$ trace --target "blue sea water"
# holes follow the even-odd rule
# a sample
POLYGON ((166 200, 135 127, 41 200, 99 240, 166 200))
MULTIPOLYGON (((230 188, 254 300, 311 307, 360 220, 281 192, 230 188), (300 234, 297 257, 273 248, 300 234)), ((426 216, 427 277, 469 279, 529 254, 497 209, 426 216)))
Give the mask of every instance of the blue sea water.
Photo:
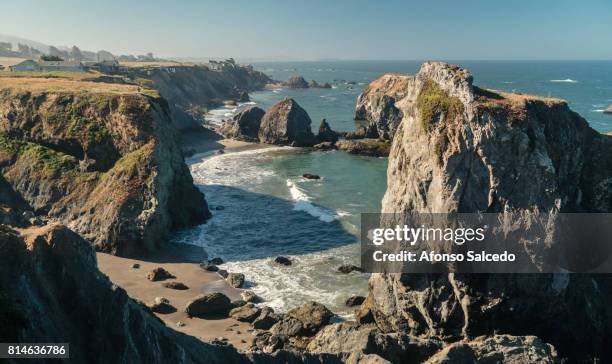
MULTIPOLYGON (((335 272, 338 265, 346 263, 359 264, 359 247, 357 240, 360 212, 380 212, 380 203, 386 187, 386 159, 352 156, 342 152, 309 152, 296 148, 283 147, 195 157, 188 161, 195 182, 206 195, 214 216, 207 224, 176 234, 177 241, 204 246, 211 256, 219 256, 228 262, 222 268, 244 273, 250 288, 266 300, 265 304, 283 310, 293 307, 307 300, 315 300, 325 304, 337 313, 346 314, 351 310, 343 305, 350 295, 367 293, 367 275, 355 273, 345 275, 335 272), (281 267, 272 262, 277 255, 291 256, 295 263, 289 267, 281 267), (321 175, 322 180, 308 180, 301 177, 304 172, 321 175)), ((612 101, 612 62, 537 62, 461 61, 456 63, 469 69, 474 76, 474 84, 486 88, 563 98, 596 129, 602 132, 612 131, 612 116, 601 113, 612 101)), ((333 89, 277 90, 251 93, 252 103, 265 109, 285 97, 292 97, 311 115, 313 131, 317 129, 321 118, 326 118, 334 130, 347 131, 354 130, 353 112, 357 96, 368 83, 385 72, 416 73, 421 63, 416 61, 345 62, 322 62, 258 63, 253 66, 278 80, 284 80, 293 75, 301 75, 308 80, 332 83, 333 89)), ((214 110, 209 116, 212 124, 229 117, 245 105, 214 110)))

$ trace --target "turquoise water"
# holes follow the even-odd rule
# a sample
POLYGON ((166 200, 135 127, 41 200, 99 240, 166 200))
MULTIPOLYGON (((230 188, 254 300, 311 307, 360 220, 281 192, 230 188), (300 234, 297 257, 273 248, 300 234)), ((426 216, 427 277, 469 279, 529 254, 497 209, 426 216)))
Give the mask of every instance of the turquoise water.
MULTIPOLYGON (((350 311, 343 303, 351 294, 366 294, 368 275, 354 273, 347 275, 338 274, 335 268, 344 263, 358 264, 359 247, 357 240, 360 212, 380 212, 380 203, 386 188, 386 159, 351 156, 342 152, 306 152, 300 149, 285 147, 196 157, 188 160, 195 183, 205 192, 214 216, 206 225, 177 234, 177 240, 204 246, 211 256, 219 256, 226 260, 225 270, 245 273, 249 287, 266 300, 265 304, 283 310, 296 306, 307 300, 315 300, 325 304, 337 313, 346 314, 350 311), (271 262, 278 254, 294 258, 294 266, 281 267, 271 262), (300 177, 304 172, 321 175, 321 181, 306 180, 300 177)), ((510 91, 514 89, 527 93, 563 98, 597 130, 612 131, 612 117, 601 112, 612 100, 612 62, 457 62, 473 72, 476 85, 494 89, 510 91)), ((252 103, 265 109, 285 97, 294 97, 313 119, 313 130, 317 129, 321 118, 326 118, 335 130, 354 130, 353 112, 357 96, 370 81, 386 72, 415 73, 421 62, 302 62, 298 63, 261 63, 254 66, 276 79, 283 80, 294 74, 303 75, 306 79, 333 83, 334 89, 279 90, 256 92, 251 95, 252 103)), ((242 106, 216 109, 211 116, 211 121, 229 117, 242 106)))

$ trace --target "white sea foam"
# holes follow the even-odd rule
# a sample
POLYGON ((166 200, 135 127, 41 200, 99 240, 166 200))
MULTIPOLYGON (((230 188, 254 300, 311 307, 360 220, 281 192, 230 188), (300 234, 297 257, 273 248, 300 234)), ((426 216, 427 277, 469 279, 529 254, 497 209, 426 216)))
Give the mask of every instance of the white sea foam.
POLYGON ((311 203, 311 197, 309 196, 293 182, 289 179, 287 179, 287 187, 289 187, 289 191, 292 199, 294 202, 294 210, 299 211, 303 211, 311 215, 311 216, 319 218, 322 222, 331 222, 336 219, 336 215, 319 207, 315 206, 311 203))
POLYGON ((550 82, 559 83, 578 83, 578 81, 572 79, 566 78, 568 79, 556 79, 550 80, 550 82))

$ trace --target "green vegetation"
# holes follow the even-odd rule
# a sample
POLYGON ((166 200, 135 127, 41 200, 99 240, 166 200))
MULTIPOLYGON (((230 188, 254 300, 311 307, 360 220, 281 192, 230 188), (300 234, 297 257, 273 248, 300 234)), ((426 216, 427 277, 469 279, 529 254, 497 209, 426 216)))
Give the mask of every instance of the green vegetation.
POLYGON ((0 147, 1 151, 11 158, 21 157, 30 159, 38 166, 42 167, 43 171, 49 175, 54 176, 60 175, 65 172, 72 170, 76 167, 77 163, 76 159, 71 156, 38 144, 19 140, 0 134, 0 147))
POLYGON ((424 131, 429 131, 433 125, 434 119, 435 118, 443 117, 447 119, 453 119, 463 113, 464 107, 461 101, 456 97, 451 97, 439 87, 437 83, 431 80, 427 80, 423 86, 417 98, 417 103, 416 105, 420 115, 420 122, 424 131))
POLYGON ((152 98, 159 98, 161 97, 160 93, 156 90, 148 88, 143 88, 141 91, 142 94, 148 96, 152 98))

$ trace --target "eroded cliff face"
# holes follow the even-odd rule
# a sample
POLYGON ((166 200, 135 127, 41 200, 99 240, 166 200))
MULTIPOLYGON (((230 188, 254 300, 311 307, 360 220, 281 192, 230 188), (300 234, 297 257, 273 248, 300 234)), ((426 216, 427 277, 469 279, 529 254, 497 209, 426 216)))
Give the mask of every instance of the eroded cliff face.
POLYGON ((210 215, 203 195, 195 188, 178 146, 176 132, 171 123, 168 106, 163 99, 134 92, 88 92, 71 89, 58 91, 29 91, 4 87, 0 92, 0 166, 3 177, 15 193, 21 197, 36 214, 60 220, 92 242, 98 249, 120 255, 135 255, 156 247, 168 231, 204 222, 210 215))
MULTIPOLYGON (((411 76, 385 75, 371 84, 366 94, 392 97, 402 117, 395 133, 389 158, 388 185, 381 211, 390 213, 419 212, 610 212, 612 208, 612 153, 612 139, 591 129, 586 121, 569 109, 565 101, 483 90, 472 85, 472 76, 465 69, 442 63, 424 63, 418 74, 411 76)), ((607 338, 612 332, 609 308, 612 295, 608 277, 573 274, 495 275, 374 274, 370 281, 369 307, 378 326, 385 332, 406 332, 419 337, 438 338, 448 342, 476 336, 500 333, 514 335, 535 335, 554 345, 561 356, 580 361, 611 357, 607 338)))
POLYGON ((137 82, 156 90, 168 101, 174 125, 181 131, 198 130, 201 126, 201 122, 208 107, 218 104, 228 99, 239 100, 244 92, 248 92, 262 88, 272 80, 262 72, 256 71, 250 66, 229 65, 220 70, 211 70, 203 66, 146 67, 126 69, 124 73, 137 82))
POLYGON ((95 253, 86 241, 64 226, 57 224, 16 231, 0 225, 0 314, 3 324, 1 336, 7 342, 70 342, 70 361, 82 363, 195 363, 199 362, 216 363, 247 363, 251 361, 231 347, 211 345, 168 328, 144 306, 130 299, 124 290, 114 285, 97 269, 95 253))

